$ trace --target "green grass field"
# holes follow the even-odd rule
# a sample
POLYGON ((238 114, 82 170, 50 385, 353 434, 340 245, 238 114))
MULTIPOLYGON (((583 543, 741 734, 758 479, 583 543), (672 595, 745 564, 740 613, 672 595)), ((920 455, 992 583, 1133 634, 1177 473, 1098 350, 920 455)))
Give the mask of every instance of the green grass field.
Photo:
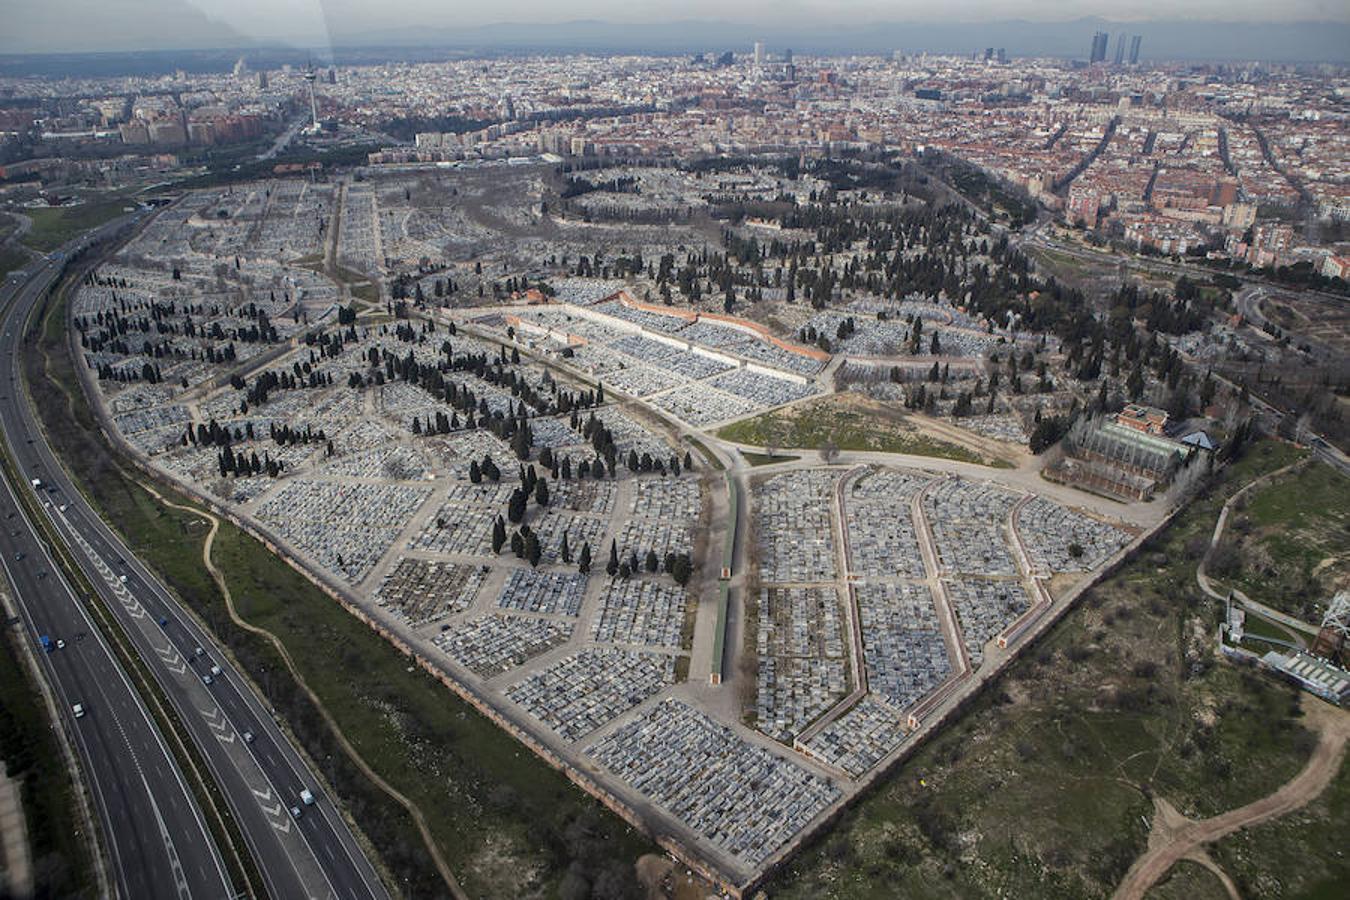
POLYGON ((1323 603, 1350 574, 1350 479, 1324 463, 1315 462, 1260 488, 1235 506, 1218 553, 1214 573, 1225 583, 1240 588, 1253 599, 1308 622, 1319 622, 1323 603))
POLYGON ((1225 474, 1220 485, 1182 514, 1170 528, 1094 590, 1004 673, 953 723, 890 774, 831 831, 808 848, 768 887, 773 898, 1021 897, 1074 898, 1109 896, 1146 843, 1152 793, 1165 797, 1187 815, 1207 817, 1268 794, 1299 771, 1311 751, 1314 737, 1298 721, 1298 696, 1285 684, 1215 662, 1211 634, 1220 609, 1194 586, 1194 566, 1223 501, 1240 485, 1291 460, 1289 447, 1264 441, 1225 474))
POLYGON ((890 407, 855 396, 835 395, 821 398, 783 410, 774 411, 738 421, 722 427, 716 434, 722 439, 752 446, 784 448, 794 450, 816 450, 830 441, 840 450, 876 451, 934 457, 987 465, 1008 465, 1006 461, 987 458, 967 448, 932 437, 905 421, 905 416, 890 407))
MULTIPOLYGON (((260 544, 223 522, 214 553, 246 621, 272 631, 283 641, 302 674, 366 761, 401 792, 415 799, 428 818, 437 842, 463 887, 474 897, 550 896, 564 883, 632 885, 635 860, 655 847, 432 678, 409 667, 408 660, 260 544)), ((410 897, 439 897, 446 892, 407 813, 375 788, 345 756, 309 700, 294 683, 272 645, 230 623, 222 596, 200 562, 206 523, 194 514, 164 508, 143 490, 93 434, 91 414, 77 387, 57 315, 47 318, 38 352, 24 360, 34 395, 51 437, 88 494, 133 548, 216 633, 274 706, 341 797, 395 879, 410 897)))
POLYGON ((32 228, 22 239, 25 244, 42 252, 48 252, 57 248, 75 236, 122 215, 129 202, 122 199, 112 199, 84 203, 78 206, 25 209, 24 214, 32 220, 32 228))

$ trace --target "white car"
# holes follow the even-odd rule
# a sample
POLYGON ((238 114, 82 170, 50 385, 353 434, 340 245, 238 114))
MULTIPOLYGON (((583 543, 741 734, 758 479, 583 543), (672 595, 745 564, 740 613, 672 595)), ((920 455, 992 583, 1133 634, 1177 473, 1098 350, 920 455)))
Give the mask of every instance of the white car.
POLYGON ((252 731, 245 731, 241 734, 245 742, 250 744, 254 741, 255 737, 252 731))
POLYGON ((77 719, 82 718, 85 714, 84 706, 80 703, 75 703, 72 708, 73 715, 77 719))
POLYGON ((58 639, 56 642, 57 649, 64 649, 66 645, 63 639, 58 639))

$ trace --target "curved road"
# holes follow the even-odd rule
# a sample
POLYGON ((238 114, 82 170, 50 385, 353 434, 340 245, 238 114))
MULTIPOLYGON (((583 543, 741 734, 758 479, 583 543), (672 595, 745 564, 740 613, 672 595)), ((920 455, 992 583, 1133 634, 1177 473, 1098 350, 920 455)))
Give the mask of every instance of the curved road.
MULTIPOLYGON (((60 254, 29 267, 27 281, 5 285, 6 311, 0 323, 0 359, 8 359, 0 402, 0 428, 9 442, 23 480, 41 479, 40 499, 48 517, 164 691, 228 803, 248 846, 271 896, 386 900, 388 893, 334 805, 259 698, 249 688, 211 638, 89 507, 47 444, 22 389, 18 361, 22 323, 60 273, 60 254), (303 787, 313 791, 317 803, 306 807, 298 798, 303 787)), ((207 885, 199 878, 184 891, 163 890, 165 867, 152 855, 156 804, 174 814, 168 835, 193 835, 187 804, 158 799, 174 782, 162 771, 138 786, 139 756, 110 744, 85 756, 97 793, 106 780, 143 804, 133 813, 99 803, 106 830, 119 850, 113 863, 120 885, 124 870, 137 880, 122 887, 125 897, 226 897, 234 893, 228 884, 207 885)), ((8 551, 3 559, 27 573, 28 581, 17 584, 22 605, 37 617, 31 624, 68 639, 62 660, 86 657, 85 646, 102 646, 95 629, 72 618, 83 613, 72 593, 64 604, 55 596, 58 577, 32 571, 54 567, 18 560, 8 551), (64 618, 48 623, 40 618, 67 606, 64 618), (70 641, 80 631, 96 636, 94 641, 70 641)), ((98 675, 77 686, 95 691, 85 703, 90 712, 76 726, 107 722, 114 732, 122 727, 129 701, 106 708, 97 688, 117 681, 111 656, 98 675)), ((127 222, 120 219, 90 234, 108 236, 127 222)), ((196 870, 210 854, 205 847, 191 855, 196 870)))
MULTIPOLYGON (((113 888, 119 896, 133 898, 226 897, 236 892, 198 803, 147 708, 77 596, 56 567, 8 480, 4 480, 0 495, 5 528, 0 533, 0 555, 24 623, 35 642, 40 634, 65 643, 65 648, 38 654, 44 674, 65 711, 64 724, 80 757, 102 833, 113 888), (74 704, 84 707, 84 716, 75 718, 74 704)), ((11 406, 19 390, 13 340, 2 340, 10 361, 0 386, 0 405, 11 406)), ((13 333, 12 303, 0 328, 13 333)), ((19 458, 23 451, 10 439, 11 456, 19 458)), ((7 284, 6 303, 16 283, 7 284)))

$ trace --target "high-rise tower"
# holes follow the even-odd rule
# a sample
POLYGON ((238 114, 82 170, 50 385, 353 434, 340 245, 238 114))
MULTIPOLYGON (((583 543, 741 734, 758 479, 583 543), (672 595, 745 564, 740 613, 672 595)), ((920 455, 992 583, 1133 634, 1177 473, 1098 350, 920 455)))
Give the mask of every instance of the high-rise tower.
POLYGON ((1089 62, 1093 64, 1105 61, 1109 39, 1109 35, 1104 32, 1096 32, 1093 37, 1092 42, 1089 62))
POLYGON ((307 82, 312 115, 312 129, 317 132, 320 128, 317 115, 317 105, 315 96, 314 85, 317 77, 318 76, 312 64, 307 66, 303 74, 303 78, 307 82))
POLYGON ((1135 35, 1132 37, 1129 55, 1129 62, 1132 66, 1138 64, 1140 49, 1142 39, 1142 35, 1135 35))

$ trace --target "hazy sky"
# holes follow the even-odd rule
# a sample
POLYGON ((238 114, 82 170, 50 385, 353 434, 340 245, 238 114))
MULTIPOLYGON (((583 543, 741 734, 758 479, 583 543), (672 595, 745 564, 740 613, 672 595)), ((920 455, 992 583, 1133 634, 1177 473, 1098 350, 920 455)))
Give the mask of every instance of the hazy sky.
POLYGON ((1153 18, 1220 19, 1230 21, 1350 20, 1350 4, 1341 0, 1189 0, 1182 13, 1176 0, 944 0, 939 5, 927 0, 735 0, 657 0, 568 0, 560 3, 541 0, 499 0, 474 2, 425 0, 291 0, 189 0, 195 7, 243 32, 314 34, 328 21, 336 31, 421 22, 442 27, 510 22, 532 23, 596 19, 617 22, 657 22, 695 19, 783 23, 895 21, 938 21, 1024 18, 1061 21, 1090 15, 1118 21, 1153 18))
POLYGON ((0 52, 211 46, 236 43, 239 39, 282 40, 313 46, 327 45, 332 35, 348 36, 370 30, 415 27, 445 29, 503 22, 538 23, 594 19, 616 22, 665 22, 698 19, 791 26, 877 22, 992 21, 1015 19, 1062 21, 1095 15, 1121 22, 1155 18, 1258 22, 1325 21, 1350 22, 1350 4, 1344 0, 1192 0, 1181 10, 1174 0, 1025 0, 891 0, 689 0, 650 2, 627 0, 475 0, 167 0, 0 0, 0 52))

